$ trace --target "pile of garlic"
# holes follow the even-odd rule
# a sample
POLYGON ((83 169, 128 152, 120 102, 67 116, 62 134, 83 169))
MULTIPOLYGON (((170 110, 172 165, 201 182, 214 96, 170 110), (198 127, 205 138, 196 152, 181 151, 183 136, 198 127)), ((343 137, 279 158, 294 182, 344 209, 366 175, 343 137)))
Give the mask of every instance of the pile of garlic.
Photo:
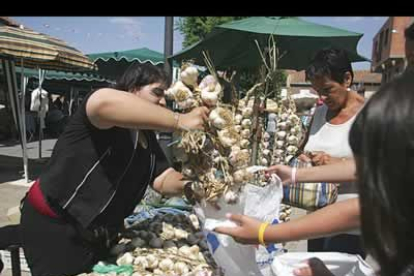
POLYGON ((222 194, 227 203, 233 203, 237 202, 241 184, 246 183, 253 177, 245 168, 250 164, 251 128, 252 124, 251 117, 253 110, 251 104, 242 101, 238 108, 223 104, 219 101, 222 95, 222 88, 215 74, 204 77, 198 86, 196 82, 197 69, 187 62, 182 68, 181 80, 173 84, 166 94, 167 98, 175 101, 178 107, 184 112, 188 112, 195 107, 204 105, 210 109, 208 124, 205 132, 199 131, 182 131, 180 141, 176 146, 175 152, 182 164, 182 172, 185 178, 193 181, 198 195, 211 202, 217 201, 222 194))
POLYGON ((288 98, 289 104, 287 108, 283 105, 281 106, 280 110, 275 119, 276 123, 276 127, 274 135, 273 154, 271 164, 288 164, 298 150, 298 146, 300 141, 302 137, 302 132, 301 121, 299 117, 295 114, 296 110, 293 100, 290 97, 288 98))
POLYGON ((137 248, 132 252, 128 252, 119 257, 116 262, 118 266, 127 265, 132 265, 134 269, 132 276, 153 276, 180 275, 184 276, 197 275, 212 275, 212 272, 203 255, 197 245, 190 246, 183 246, 179 248, 173 247, 162 249, 137 248))

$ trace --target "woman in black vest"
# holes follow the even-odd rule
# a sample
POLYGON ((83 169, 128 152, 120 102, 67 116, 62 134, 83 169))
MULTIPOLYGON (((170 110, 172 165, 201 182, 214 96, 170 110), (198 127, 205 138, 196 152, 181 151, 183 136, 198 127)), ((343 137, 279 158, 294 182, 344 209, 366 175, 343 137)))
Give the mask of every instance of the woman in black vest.
POLYGON ((89 271, 96 262, 107 257, 108 250, 116 240, 117 233, 123 228, 124 218, 130 214, 142 198, 148 185, 152 184, 155 189, 164 194, 180 194, 183 188, 182 175, 170 167, 158 143, 152 130, 202 129, 208 114, 208 109, 204 107, 197 108, 187 114, 177 114, 165 108, 164 91, 169 85, 167 77, 163 71, 155 66, 146 64, 131 65, 113 88, 100 89, 89 94, 75 113, 59 138, 47 167, 38 180, 32 186, 22 203, 21 229, 23 247, 32 275, 74 275, 89 271))

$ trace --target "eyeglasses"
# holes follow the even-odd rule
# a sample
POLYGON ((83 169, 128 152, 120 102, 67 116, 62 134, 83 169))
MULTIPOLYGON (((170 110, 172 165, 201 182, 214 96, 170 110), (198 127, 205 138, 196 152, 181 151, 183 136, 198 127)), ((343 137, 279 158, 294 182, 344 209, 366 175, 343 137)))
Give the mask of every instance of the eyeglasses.
POLYGON ((331 92, 331 87, 327 87, 329 88, 322 88, 317 90, 317 93, 321 96, 328 96, 331 92))
POLYGON ((152 93, 158 97, 164 97, 164 92, 165 90, 159 87, 154 88, 152 89, 152 93))

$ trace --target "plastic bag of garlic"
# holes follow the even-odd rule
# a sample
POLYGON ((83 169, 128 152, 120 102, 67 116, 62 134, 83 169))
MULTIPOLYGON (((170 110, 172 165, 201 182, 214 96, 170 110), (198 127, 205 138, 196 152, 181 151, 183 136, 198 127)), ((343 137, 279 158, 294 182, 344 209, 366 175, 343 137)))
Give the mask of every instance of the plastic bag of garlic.
POLYGON ((226 276, 247 275, 261 275, 268 276, 272 275, 270 266, 276 256, 284 252, 283 247, 279 244, 271 244, 266 247, 262 246, 249 245, 245 245, 238 243, 228 236, 212 232, 217 226, 235 226, 235 223, 224 218, 227 213, 244 214, 273 224, 278 222, 280 203, 283 197, 283 188, 280 180, 275 174, 269 180, 269 184, 263 187, 246 183, 240 191, 240 198, 236 204, 226 204, 222 196, 218 202, 220 211, 213 207, 205 201, 203 201, 195 206, 195 212, 200 219, 206 231, 210 231, 207 236, 207 240, 211 248, 214 260, 223 270, 226 276))

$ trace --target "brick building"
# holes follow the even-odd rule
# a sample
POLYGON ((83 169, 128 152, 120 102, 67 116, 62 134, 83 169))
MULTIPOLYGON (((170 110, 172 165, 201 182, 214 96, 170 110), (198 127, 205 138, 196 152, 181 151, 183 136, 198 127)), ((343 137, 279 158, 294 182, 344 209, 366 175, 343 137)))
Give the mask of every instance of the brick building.
POLYGON ((386 83, 395 76, 403 72, 406 66, 405 51, 405 42, 404 31, 410 24, 414 22, 414 17, 389 17, 388 19, 380 29, 373 39, 372 60, 372 65, 371 72, 382 73, 382 82, 386 83))

